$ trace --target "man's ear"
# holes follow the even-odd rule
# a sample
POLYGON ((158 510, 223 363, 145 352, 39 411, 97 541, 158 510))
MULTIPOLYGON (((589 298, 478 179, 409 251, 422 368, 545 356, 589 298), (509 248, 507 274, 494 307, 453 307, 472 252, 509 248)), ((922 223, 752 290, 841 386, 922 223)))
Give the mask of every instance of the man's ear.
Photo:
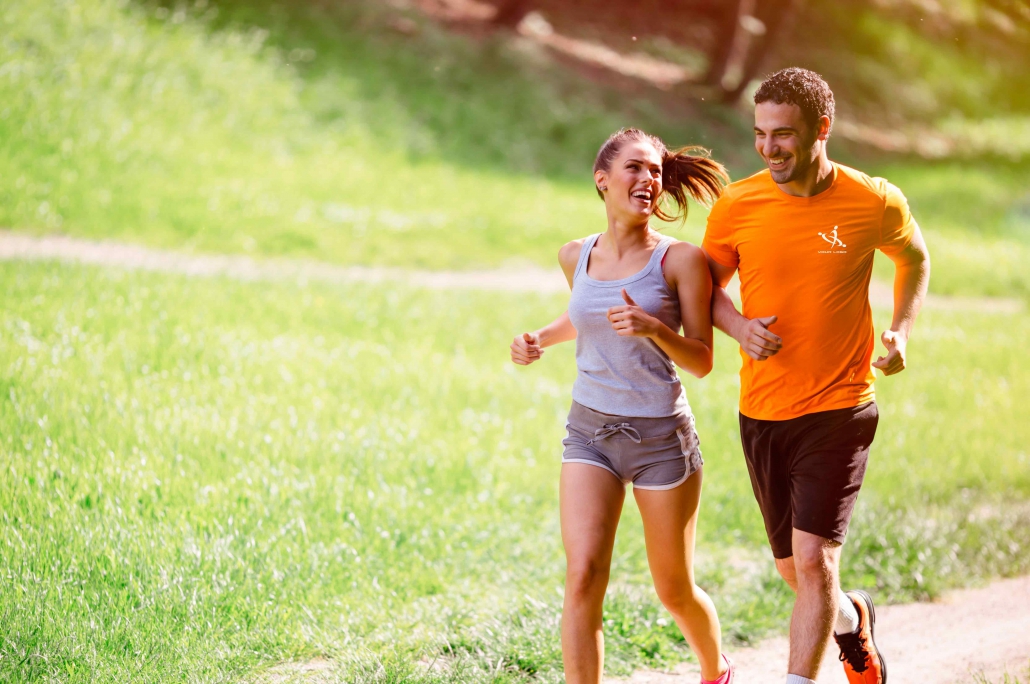
POLYGON ((824 115, 824 116, 819 117, 817 131, 818 129, 817 138, 822 141, 826 141, 830 133, 831 123, 829 117, 824 115))

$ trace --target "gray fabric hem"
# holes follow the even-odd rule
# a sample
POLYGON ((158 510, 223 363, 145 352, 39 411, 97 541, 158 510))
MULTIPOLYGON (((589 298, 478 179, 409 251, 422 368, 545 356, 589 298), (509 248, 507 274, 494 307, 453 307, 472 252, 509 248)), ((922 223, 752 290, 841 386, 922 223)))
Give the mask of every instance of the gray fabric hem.
POLYGON ((638 485, 634 483, 633 487, 637 489, 656 491, 662 491, 674 489, 684 483, 693 475, 701 470, 703 466, 703 461, 699 451, 695 451, 684 455, 684 460, 686 468, 686 472, 680 479, 673 483, 665 485, 638 485))
POLYGON ((606 466, 598 462, 584 459, 565 459, 563 455, 562 459, 562 463, 577 463, 591 465, 602 469, 612 474, 621 484, 625 484, 628 482, 621 479, 618 474, 606 466))

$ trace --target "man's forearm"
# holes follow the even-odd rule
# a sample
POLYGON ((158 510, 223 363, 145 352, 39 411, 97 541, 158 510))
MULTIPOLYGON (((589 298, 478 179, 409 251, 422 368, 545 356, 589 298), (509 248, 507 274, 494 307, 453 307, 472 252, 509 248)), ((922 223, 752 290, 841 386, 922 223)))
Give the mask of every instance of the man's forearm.
POLYGON ((712 294, 712 320, 715 327, 732 338, 739 341, 742 329, 747 325, 748 321, 743 315, 738 312, 731 298, 724 288, 715 285, 712 294))
POLYGON ((907 339, 911 332, 915 319, 921 308, 927 292, 930 272, 930 262, 928 257, 896 265, 894 288, 894 312, 891 329, 901 333, 907 339))

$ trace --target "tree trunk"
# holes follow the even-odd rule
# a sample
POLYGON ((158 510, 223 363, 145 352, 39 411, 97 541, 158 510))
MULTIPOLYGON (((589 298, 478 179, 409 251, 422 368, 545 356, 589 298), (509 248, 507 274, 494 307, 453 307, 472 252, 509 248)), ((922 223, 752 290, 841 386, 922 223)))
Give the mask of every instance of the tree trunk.
POLYGON ((493 19, 493 23, 503 26, 514 29, 532 9, 530 0, 503 0, 497 7, 497 11, 493 19))
POLYGON ((760 69, 771 46, 784 28, 795 6, 795 0, 764 0, 757 5, 757 17, 765 24, 765 31, 762 35, 752 36, 747 53, 742 66, 740 79, 734 87, 724 92, 723 101, 728 104, 732 104, 736 102, 760 69))
POLYGON ((715 29, 715 35, 711 46, 708 52, 708 69, 702 83, 707 85, 720 86, 728 65, 733 50, 734 40, 738 28, 741 6, 745 0, 733 0, 725 3, 715 29))

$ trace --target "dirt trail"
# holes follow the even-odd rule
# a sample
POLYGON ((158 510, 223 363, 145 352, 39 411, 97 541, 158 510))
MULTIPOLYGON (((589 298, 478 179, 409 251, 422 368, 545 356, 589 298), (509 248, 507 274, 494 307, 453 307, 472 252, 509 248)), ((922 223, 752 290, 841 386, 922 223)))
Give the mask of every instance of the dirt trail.
MULTIPOLYGON (((309 260, 289 259, 256 259, 241 255, 216 255, 192 254, 111 241, 95 241, 62 236, 34 236, 0 230, 0 260, 53 260, 94 265, 201 276, 221 276, 244 280, 301 280, 338 283, 396 282, 432 289, 470 289, 515 292, 556 293, 567 291, 568 285, 559 270, 534 267, 470 271, 433 271, 386 267, 342 266, 309 260)), ((1023 302, 1017 299, 929 295, 926 302, 927 308, 1006 313, 1017 313, 1023 310, 1023 302)), ((869 288, 872 306, 888 308, 893 304, 891 285, 874 280, 869 288)))
MULTIPOLYGON (((998 581, 984 588, 956 591, 935 602, 880 607, 877 612, 876 639, 887 660, 889 684, 972 684, 976 673, 983 673, 991 682, 1000 681, 1004 672, 1025 675, 1030 658, 1030 577, 998 581)), ((730 654, 738 666, 737 683, 742 684, 782 684, 785 679, 788 650, 787 638, 769 639, 754 648, 732 650, 730 654)), ((682 665, 672 673, 639 671, 628 680, 607 679, 607 684, 681 684, 695 681, 699 671, 694 666, 682 665)), ((818 681, 822 684, 847 684, 835 645, 830 642, 818 681)))

